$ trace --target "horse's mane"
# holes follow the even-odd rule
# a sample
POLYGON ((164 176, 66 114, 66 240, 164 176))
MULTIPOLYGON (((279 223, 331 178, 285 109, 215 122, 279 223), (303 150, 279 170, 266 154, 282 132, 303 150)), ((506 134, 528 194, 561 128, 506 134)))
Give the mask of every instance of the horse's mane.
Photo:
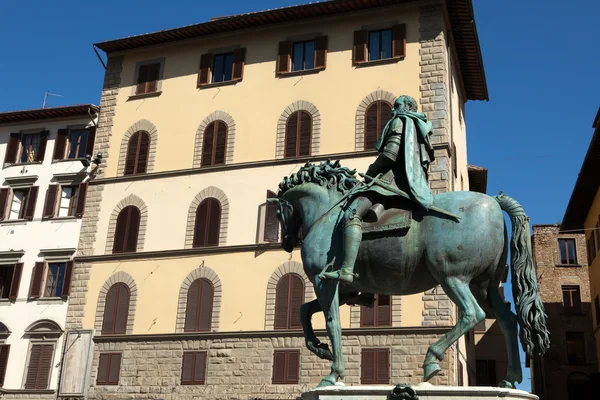
POLYGON ((314 183, 325 186, 329 189, 336 187, 338 191, 344 194, 360 182, 355 176, 357 170, 351 170, 346 167, 342 167, 339 160, 332 162, 329 160, 316 164, 308 162, 297 171, 289 176, 284 178, 279 185, 279 189, 278 198, 287 191, 295 187, 304 183, 314 183))

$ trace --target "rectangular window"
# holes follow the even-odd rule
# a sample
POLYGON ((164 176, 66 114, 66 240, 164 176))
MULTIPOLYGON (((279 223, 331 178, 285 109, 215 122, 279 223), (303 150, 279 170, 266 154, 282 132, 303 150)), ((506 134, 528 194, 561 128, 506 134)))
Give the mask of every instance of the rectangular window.
POLYGON ((273 373, 272 384, 296 384, 299 382, 300 350, 274 350, 273 369, 273 373))
POLYGON ((584 364, 586 360, 585 359, 585 349, 584 336, 583 332, 566 332, 567 356, 567 360, 568 364, 576 365, 577 364, 584 364))
POLYGON ((361 354, 361 384, 389 384, 390 370, 390 349, 362 349, 361 354))
POLYGON ((58 212, 57 216, 74 216, 77 204, 78 186, 61 186, 61 196, 59 199, 59 203, 58 212))
POLYGON ((118 385, 120 372, 121 358, 121 353, 101 353, 99 357, 99 361, 97 379, 97 385, 118 385))
POLYGON ((205 383, 206 372, 207 352, 203 351, 197 351, 193 352, 184 352, 183 356, 181 385, 204 385, 205 383))
POLYGON ((52 360, 54 349, 54 344, 33 344, 30 350, 29 361, 25 384, 25 389, 48 389, 49 380, 52 366, 52 360))
POLYGON ((596 324, 596 326, 599 326, 600 324, 600 296, 598 295, 596 295, 594 302, 596 324))
POLYGON ((475 325, 474 330, 476 332, 485 332, 486 330, 486 321, 484 318, 484 320, 480 322, 475 325))
POLYGON ((70 159, 85 158, 86 147, 88 134, 88 129, 69 130, 68 145, 67 158, 70 159))
POLYGON ((577 261, 575 239, 558 239, 560 256, 560 264, 565 265, 576 265, 577 261))
POLYGON ((563 308, 565 313, 571 313, 569 314, 577 313, 581 313, 581 306, 580 287, 575 285, 562 285, 563 303, 563 308))
POLYGON ((27 202, 27 198, 29 191, 27 190, 14 190, 13 192, 12 201, 10 206, 10 210, 8 219, 10 220, 23 219, 25 211, 25 206, 27 202))
POLYGON ((26 134, 22 136, 21 143, 21 151, 19 159, 19 163, 35 162, 37 157, 38 152, 40 143, 41 136, 38 132, 38 134, 26 134))
POLYGON ((496 378, 496 360, 476 360, 476 382, 477 386, 496 386, 498 382, 496 378))
POLYGON ((385 29, 387 30, 373 31, 369 31, 368 44, 368 49, 369 61, 381 60, 386 59, 392 58, 392 29, 385 29))
POLYGON ((10 289, 12 284, 14 269, 15 265, 0 265, 0 298, 5 299, 9 298, 10 289))
POLYGON ((160 72, 160 63, 152 63, 150 64, 144 64, 139 67, 138 71, 138 75, 136 85, 136 95, 156 92, 158 88, 158 83, 160 72))
POLYGON ((49 263, 48 265, 47 272, 44 295, 46 297, 60 297, 62 293, 64 282, 66 267, 66 262, 60 263, 49 263))
POLYGON ((376 295, 374 303, 372 308, 364 306, 361 306, 360 311, 360 327, 376 327, 391 326, 391 296, 387 295, 376 295))
POLYGON ((293 43, 292 56, 292 71, 300 71, 314 69, 315 67, 315 43, 314 39, 309 41, 299 42, 293 43))
POLYGON ((233 63, 234 59, 234 52, 229 53, 214 55, 213 59, 212 78, 213 83, 228 81, 232 80, 233 63))

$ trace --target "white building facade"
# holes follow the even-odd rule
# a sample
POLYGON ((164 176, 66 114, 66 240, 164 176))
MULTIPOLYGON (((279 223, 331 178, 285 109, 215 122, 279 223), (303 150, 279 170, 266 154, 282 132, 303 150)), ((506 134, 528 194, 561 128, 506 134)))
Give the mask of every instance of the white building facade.
POLYGON ((31 398, 35 395, 54 394, 58 387, 64 339, 64 329, 71 286, 72 262, 77 247, 87 190, 87 184, 96 164, 90 161, 95 135, 98 106, 82 105, 0 113, 0 241, 0 398, 31 398))

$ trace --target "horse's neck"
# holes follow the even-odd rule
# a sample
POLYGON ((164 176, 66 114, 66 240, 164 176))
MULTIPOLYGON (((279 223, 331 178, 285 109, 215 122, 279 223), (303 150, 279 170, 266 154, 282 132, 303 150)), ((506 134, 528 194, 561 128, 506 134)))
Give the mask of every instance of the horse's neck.
POLYGON ((316 190, 306 191, 303 193, 299 193, 297 199, 297 203, 301 209, 302 215, 303 229, 306 233, 313 225, 316 222, 326 213, 330 210, 333 205, 340 199, 337 193, 332 193, 324 189, 320 188, 322 190, 316 190))

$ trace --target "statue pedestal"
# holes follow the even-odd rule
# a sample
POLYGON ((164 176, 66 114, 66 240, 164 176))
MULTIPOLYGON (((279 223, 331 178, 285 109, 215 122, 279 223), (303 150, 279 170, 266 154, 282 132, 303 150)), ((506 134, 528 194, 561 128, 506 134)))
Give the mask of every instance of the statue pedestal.
MULTIPOLYGON (((488 400, 492 399, 515 400, 539 400, 538 396, 529 393, 521 390, 492 387, 467 387, 433 386, 429 384, 420 384, 411 387, 418 397, 418 400, 444 400, 448 399, 459 400, 465 399, 472 400, 488 400)), ((413 400, 409 393, 405 393, 397 397, 391 395, 394 386, 336 386, 320 388, 305 392, 301 396, 301 400, 413 400)))

